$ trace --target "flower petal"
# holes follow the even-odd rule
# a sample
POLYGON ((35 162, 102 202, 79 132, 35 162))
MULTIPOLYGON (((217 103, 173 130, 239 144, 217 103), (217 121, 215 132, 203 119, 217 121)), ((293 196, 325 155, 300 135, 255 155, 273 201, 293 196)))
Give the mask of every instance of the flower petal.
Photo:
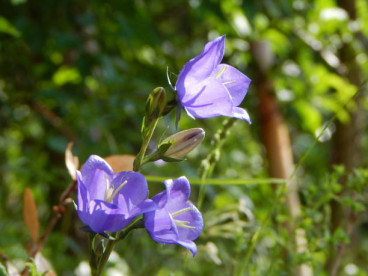
POLYGON ((153 211, 157 209, 157 205, 156 204, 153 200, 149 199, 147 199, 142 202, 134 207, 131 211, 130 209, 129 215, 130 217, 134 217, 136 216, 144 213, 153 211))
POLYGON ((240 119, 247 121, 250 125, 251 123, 250 117, 249 115, 245 109, 237 107, 233 107, 232 112, 226 116, 237 118, 240 119))
POLYGON ((88 224, 93 231, 97 233, 101 233, 105 231, 113 232, 117 232, 130 223, 133 218, 127 219, 124 213, 116 205, 106 202, 102 200, 92 200, 89 204, 89 214, 90 218, 88 224))
POLYGON ((181 240, 194 240, 198 238, 203 229, 203 219, 201 214, 197 208, 196 208, 192 203, 188 202, 183 206, 180 209, 191 208, 191 210, 174 217, 174 220, 180 221, 184 221, 189 222, 186 226, 194 227, 196 228, 188 228, 180 227, 178 224, 177 226, 179 238, 181 240))
POLYGON ((166 204, 168 199, 168 192, 166 188, 164 191, 158 194, 151 198, 155 202, 159 209, 163 208, 166 204))
POLYGON ((190 184, 188 180, 185 176, 183 176, 174 180, 174 181, 170 179, 163 182, 165 183, 166 189, 168 193, 168 198, 167 203, 165 207, 170 213, 175 212, 181 209, 184 204, 189 200, 190 194, 190 184))
POLYGON ((79 218, 86 224, 89 224, 88 207, 89 201, 89 197, 88 192, 81 178, 81 175, 79 171, 76 172, 77 182, 78 191, 77 200, 77 210, 79 218))
POLYGON ((241 72, 235 68, 229 65, 225 64, 219 64, 213 72, 213 76, 216 77, 226 87, 230 94, 233 102, 233 106, 237 106, 240 105, 246 95, 248 89, 251 81, 248 77, 241 72))
POLYGON ((200 54, 186 63, 180 72, 177 80, 176 87, 180 101, 186 95, 191 92, 185 90, 188 88, 202 81, 210 76, 213 71, 223 58, 225 46, 225 35, 207 43, 200 54))
POLYGON ((106 187, 106 179, 110 182, 113 176, 113 171, 107 162, 102 158, 96 155, 91 155, 82 167, 81 172, 82 179, 85 186, 88 191, 91 200, 94 199, 98 199, 103 200, 105 195, 106 187))
POLYGON ((191 251, 191 252, 194 258, 194 256, 195 256, 197 252, 197 248, 196 244, 192 241, 188 240, 182 241, 184 240, 179 240, 177 243, 182 246, 186 248, 191 251))
POLYGON ((113 203, 126 210, 130 213, 134 207, 142 202, 147 198, 148 194, 148 187, 147 182, 145 178, 142 174, 135 172, 118 172, 114 177, 111 183, 114 187, 114 189, 118 189, 122 184, 123 186, 113 200, 113 203), (124 184, 125 180, 127 182, 124 184))
POLYGON ((202 87, 197 86, 193 88, 197 90, 195 97, 190 99, 186 102, 182 102, 182 104, 186 109, 190 113, 194 116, 200 118, 208 118, 218 116, 226 115, 231 113, 233 105, 230 95, 228 91, 222 83, 214 77, 209 77, 205 82, 201 83, 202 87))
POLYGON ((160 243, 177 243, 178 238, 177 229, 169 213, 164 209, 146 213, 144 216, 145 220, 144 222, 146 230, 147 230, 153 240, 160 243))

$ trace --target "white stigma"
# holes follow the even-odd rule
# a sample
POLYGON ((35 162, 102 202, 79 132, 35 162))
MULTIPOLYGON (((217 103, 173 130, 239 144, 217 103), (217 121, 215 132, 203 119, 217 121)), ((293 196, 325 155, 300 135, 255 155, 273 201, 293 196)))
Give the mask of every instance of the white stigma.
POLYGON ((111 203, 114 198, 118 193, 127 183, 127 181, 125 181, 122 183, 121 183, 119 187, 114 191, 114 186, 110 184, 110 183, 107 177, 105 175, 106 187, 104 199, 107 202, 111 203))
MULTIPOLYGON (((196 227, 188 225, 190 223, 189 221, 185 221, 174 219, 173 219, 175 224, 179 227, 190 229, 195 229, 196 227)), ((173 218, 188 211, 193 210, 195 209, 191 207, 189 207, 180 210, 176 212, 171 214, 171 215, 173 218)))
POLYGON ((190 223, 189 221, 185 221, 175 220, 174 218, 174 223, 178 226, 184 228, 191 229, 195 229, 196 227, 188 225, 186 225, 190 223))
MULTIPOLYGON (((226 66, 225 64, 220 71, 216 74, 215 78, 217 79, 221 77, 228 68, 227 64, 226 66)), ((226 85, 231 84, 236 82, 234 79, 233 81, 228 81, 221 84, 226 85)))
POLYGON ((216 74, 215 78, 217 79, 221 77, 226 70, 227 70, 228 66, 224 65, 226 66, 223 66, 221 70, 216 74))

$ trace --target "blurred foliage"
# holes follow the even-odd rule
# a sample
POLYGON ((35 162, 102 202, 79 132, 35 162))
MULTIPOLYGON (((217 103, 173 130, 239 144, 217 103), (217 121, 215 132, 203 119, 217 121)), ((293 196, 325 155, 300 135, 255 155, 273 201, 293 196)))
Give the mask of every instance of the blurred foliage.
MULTIPOLYGON (((269 69, 278 102, 290 129, 295 160, 299 160, 314 145, 308 157, 304 159, 297 176, 303 207, 303 215, 297 224, 306 230, 311 252, 302 255, 295 253, 284 258, 285 250, 292 247, 287 231, 280 225, 290 219, 281 204, 260 238, 247 269, 247 275, 287 275, 298 263, 311 263, 316 275, 326 275, 326 262, 342 243, 349 241, 345 228, 330 232, 330 202, 335 200, 348 207, 357 218, 354 238, 342 261, 342 275, 368 275, 366 257, 368 253, 367 182, 367 154, 361 156, 362 168, 349 174, 342 168, 331 169, 332 141, 336 120, 349 123, 349 112, 358 108, 351 97, 359 91, 361 107, 367 120, 368 98, 362 87, 354 85, 339 73, 344 69, 338 58, 344 42, 353 48, 355 60, 364 74, 368 75, 367 45, 361 38, 368 37, 368 4, 366 0, 356 0, 357 20, 351 21, 346 11, 338 7, 334 0, 271 0, 254 1, 230 0, 216 1, 186 0, 54 1, 1 0, 0 15, 0 251, 19 268, 26 262, 30 238, 22 218, 22 200, 25 187, 31 188, 36 204, 42 233, 61 194, 70 181, 64 162, 64 151, 68 141, 75 141, 74 151, 82 162, 91 154, 106 156, 113 154, 136 154, 140 146, 140 126, 146 98, 155 87, 164 86, 170 99, 175 97, 166 80, 167 67, 172 83, 185 62, 196 55, 207 41, 223 34, 227 34, 225 60, 255 80, 255 57, 250 54, 250 42, 263 41, 272 51, 272 57, 261 56, 261 63, 269 69), (314 146, 315 138, 335 115, 337 119, 332 121, 314 146), (348 190, 341 191, 340 178, 348 178, 348 190)), ((272 184, 238 186, 226 185, 226 179, 223 186, 208 186, 204 207, 205 231, 198 241, 199 252, 194 259, 179 246, 155 244, 143 230, 135 231, 115 249, 119 252, 112 259, 107 274, 119 271, 125 275, 232 275, 238 271, 251 237, 276 200, 272 184)), ((244 122, 237 122, 223 145, 221 157, 214 170, 214 178, 267 178, 267 162, 260 132, 255 91, 252 85, 243 104, 251 115, 253 123, 250 127, 244 122)), ((59 275, 82 274, 88 252, 87 235, 78 228, 82 226, 71 204, 46 243, 43 253, 59 275)), ((206 132, 206 138, 199 149, 189 155, 187 162, 163 165, 151 164, 144 168, 144 174, 172 177, 183 175, 197 179, 200 162, 211 152, 211 138, 222 125, 222 119, 192 120, 183 114, 179 129, 202 127, 206 132)), ((154 140, 158 143, 175 131, 175 114, 170 114, 158 127, 154 140)), ((361 131, 363 153, 368 151, 367 125, 361 131)), ((151 195, 162 190, 163 186, 151 183, 151 195)), ((196 201, 199 189, 193 186, 192 199, 196 201)))

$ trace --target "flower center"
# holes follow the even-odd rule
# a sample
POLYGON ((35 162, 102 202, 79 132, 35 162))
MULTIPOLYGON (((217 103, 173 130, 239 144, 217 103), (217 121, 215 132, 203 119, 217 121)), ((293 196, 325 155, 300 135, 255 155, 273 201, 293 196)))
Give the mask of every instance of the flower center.
MULTIPOLYGON (((225 64, 220 71, 216 74, 215 78, 217 79, 221 77, 228 68, 227 64, 226 66, 225 64)), ((235 81, 226 81, 228 82, 224 82, 223 85, 227 85, 230 84, 237 82, 235 81)))
POLYGON ((221 70, 216 74, 215 78, 217 79, 221 77, 226 70, 227 70, 228 66, 224 65, 226 66, 223 66, 221 70))
POLYGON ((113 199, 118 193, 127 183, 127 181, 125 181, 119 185, 119 187, 114 190, 114 186, 112 185, 111 184, 107 178, 105 177, 106 184, 106 188, 104 197, 104 201, 111 203, 113 199))
MULTIPOLYGON (((190 229, 195 229, 196 227, 188 225, 190 223, 189 221, 185 221, 181 220, 173 219, 175 224, 179 227, 190 229)), ((191 207, 189 207, 180 210, 176 212, 171 214, 171 215, 173 218, 188 211, 193 210, 195 209, 191 207)))

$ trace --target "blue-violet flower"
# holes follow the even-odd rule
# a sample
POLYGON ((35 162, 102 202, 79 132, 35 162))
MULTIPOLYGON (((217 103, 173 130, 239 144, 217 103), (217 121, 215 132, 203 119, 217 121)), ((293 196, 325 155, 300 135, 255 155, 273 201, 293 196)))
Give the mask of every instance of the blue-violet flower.
POLYGON ((238 107, 246 95, 251 80, 246 76, 235 68, 229 65, 220 63, 223 59, 225 47, 225 35, 207 43, 200 54, 186 63, 180 72, 176 83, 177 99, 190 117, 207 118, 218 116, 226 116, 233 117, 245 120, 250 124, 250 119, 248 114, 245 109, 238 107))
POLYGON ((101 233, 105 231, 112 232, 117 232, 129 224, 136 216, 145 212, 154 210, 157 206, 152 200, 146 199, 148 195, 148 189, 146 180, 142 174, 135 172, 120 172, 115 175, 109 164, 103 159, 96 155, 91 155, 81 169, 81 171, 77 171, 78 196, 77 203, 77 209, 80 219, 92 229, 95 233, 101 233))
POLYGON ((190 194, 190 185, 188 179, 183 176, 174 180, 169 179, 165 181, 166 190, 156 195, 151 199, 157 204, 158 208, 154 211, 150 212, 144 214, 145 223, 145 227, 153 240, 160 243, 174 244, 178 244, 190 250, 194 256, 197 250, 196 244, 193 242, 200 234, 203 228, 203 221, 201 213, 199 211, 192 203, 188 202, 190 194))

